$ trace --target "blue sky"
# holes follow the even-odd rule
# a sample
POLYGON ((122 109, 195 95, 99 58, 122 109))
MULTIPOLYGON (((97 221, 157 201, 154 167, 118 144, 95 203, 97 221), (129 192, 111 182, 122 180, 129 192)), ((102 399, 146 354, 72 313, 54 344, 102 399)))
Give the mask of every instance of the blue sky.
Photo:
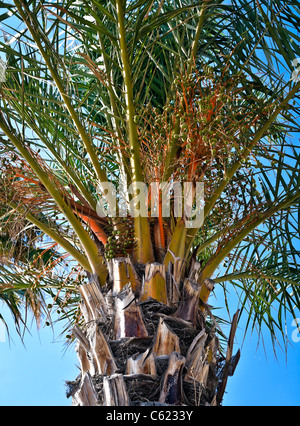
MULTIPOLYGON (((35 325, 32 326, 31 335, 27 333, 24 340, 25 346, 21 343, 20 339, 14 329, 13 321, 9 321, 11 336, 14 342, 9 342, 7 338, 5 342, 0 342, 0 406, 8 405, 11 406, 21 405, 25 406, 34 405, 36 406, 43 405, 49 406, 54 405, 70 405, 70 401, 65 397, 65 380, 71 380, 75 379, 79 371, 76 366, 77 362, 76 355, 72 348, 65 352, 63 341, 59 338, 60 330, 58 329, 53 331, 50 327, 42 327, 38 332, 35 325)), ((0 303, 0 311, 6 313, 5 309, 3 310, 0 303)), ((3 315, 8 320, 9 316, 3 315)))
MULTIPOLYGON (((296 406, 300 405, 300 334, 297 329, 293 325, 293 318, 291 314, 287 314, 286 319, 286 335, 290 342, 286 352, 284 346, 276 345, 276 357, 275 355, 269 331, 266 326, 262 326, 262 334, 263 338, 258 339, 258 333, 254 330, 252 334, 248 331, 245 337, 245 325, 248 318, 245 312, 240 321, 236 332, 234 354, 240 347, 241 351, 241 357, 234 376, 229 378, 223 405, 242 406, 240 405, 261 406, 296 406)), ((241 307, 234 290, 228 285, 229 295, 228 294, 230 314, 232 316, 241 307)), ((223 292, 216 284, 215 291, 215 298, 211 298, 209 303, 215 306, 225 306, 221 296, 223 292)), ((227 319, 227 315, 224 308, 216 311, 216 315, 227 319)), ((300 318, 300 310, 295 310, 296 317, 300 318)), ((225 328, 223 331, 228 336, 230 330, 225 328)))
POLYGON ((242 348, 242 355, 235 374, 233 377, 229 378, 227 393, 224 400, 224 405, 243 406, 243 405, 262 406, 300 406, 300 343, 295 344, 293 348, 289 348, 287 364, 284 353, 277 353, 278 361, 276 361, 271 351, 268 352, 268 361, 261 345, 257 351, 255 338, 251 344, 248 339, 242 348))
MULTIPOLYGON (((293 345, 288 346, 287 355, 284 350, 277 348, 276 355, 276 360, 273 350, 272 345, 268 336, 268 331, 265 331, 265 339, 264 346, 261 341, 257 348, 257 334, 247 335, 241 349, 241 358, 236 370, 235 375, 229 379, 226 395, 224 401, 224 405, 250 405, 259 406, 263 405, 272 406, 300 406, 300 342, 291 342, 293 345)), ((293 318, 289 318, 287 322, 288 330, 288 337, 292 340, 292 334, 295 328, 291 326, 293 318)), ((240 344, 243 340, 243 335, 242 324, 240 324, 240 328, 237 333, 237 339, 240 344)), ((236 343, 236 350, 240 346, 236 343)))
MULTIPOLYGON (((64 352, 63 341, 58 338, 61 330, 58 326, 54 331, 49 327, 42 327, 38 333, 34 324, 30 334, 25 335, 25 348, 11 327, 13 342, 0 342, 0 406, 8 405, 13 406, 19 405, 28 406, 51 406, 55 405, 68 406, 72 402, 65 397, 65 380, 72 380, 78 375, 77 358, 73 347, 64 352)), ((243 333, 242 323, 237 333, 237 342, 235 350, 241 347, 241 359, 234 376, 229 379, 227 390, 224 400, 224 405, 275 405, 294 406, 300 405, 300 342, 296 343, 289 347, 287 364, 284 352, 277 351, 278 361, 274 357, 269 339, 266 336, 265 347, 267 358, 262 344, 257 348, 257 335, 247 336, 242 347, 243 333)), ((293 318, 289 318, 287 323, 290 339, 294 330, 291 324, 293 318)), ((0 306, 1 314, 6 311, 0 306)), ((9 323, 13 328, 13 321, 9 323)))

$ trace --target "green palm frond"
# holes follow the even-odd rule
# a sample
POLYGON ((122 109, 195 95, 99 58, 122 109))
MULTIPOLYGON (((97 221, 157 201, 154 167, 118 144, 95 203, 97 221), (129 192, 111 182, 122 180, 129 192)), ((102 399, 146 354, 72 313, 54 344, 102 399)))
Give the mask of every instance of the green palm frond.
MULTIPOLYGON (((300 282, 300 275, 299 262, 300 258, 299 215, 299 205, 300 201, 299 196, 284 209, 274 214, 239 244, 224 261, 225 273, 217 278, 216 282, 229 284, 236 288, 239 295, 242 307, 248 314, 247 328, 252 324, 252 330, 257 327, 260 331, 262 324, 266 324, 271 332, 271 336, 275 339, 275 329, 279 330, 285 339, 285 318, 288 312, 296 319, 299 310, 300 282)), ((279 202, 284 198, 292 200, 293 196, 299 187, 299 151, 294 145, 286 148, 286 153, 281 149, 270 153, 274 167, 270 165, 264 167, 260 164, 256 169, 257 186, 255 190, 257 203, 261 204, 262 200, 271 206, 279 202)))
MULTIPOLYGON (((64 290, 62 269, 53 277, 44 270, 55 254, 45 251, 37 243, 44 237, 61 246, 58 258, 67 253, 84 268, 91 271, 98 261, 94 234, 72 209, 75 201, 94 213, 99 200, 98 183, 104 179, 117 184, 121 175, 131 182, 137 169, 141 168, 138 158, 141 153, 144 169, 139 171, 146 182, 153 176, 145 173, 167 145, 168 170, 161 174, 169 179, 177 173, 185 178, 189 162, 189 150, 173 136, 182 134, 180 126, 190 120, 182 105, 184 96, 199 76, 212 81, 210 90, 224 89, 230 92, 231 82, 238 93, 227 98, 221 121, 225 145, 219 157, 212 154, 203 172, 206 189, 206 207, 203 227, 187 234, 185 256, 188 261, 195 257, 216 272, 227 258, 226 276, 217 278, 219 282, 232 284, 238 289, 242 306, 249 314, 248 326, 266 323, 273 335, 275 328, 282 330, 285 310, 295 314, 294 306, 299 307, 299 258, 299 147, 291 137, 299 131, 299 83, 291 80, 294 59, 300 56, 298 29, 300 22, 298 4, 291 2, 273 1, 249 2, 245 0, 192 2, 187 0, 163 1, 142 0, 134 1, 64 0, 57 2, 15 0, 0 4, 0 53, 7 62, 6 81, 0 84, 0 157, 7 160, 4 170, 15 174, 9 182, 14 193, 9 197, 8 185, 1 182, 1 200, 6 209, 1 216, 13 210, 20 232, 15 237, 18 244, 25 244, 26 250, 13 251, 8 228, 0 234, 10 263, 1 265, 0 275, 3 299, 8 303, 15 318, 20 318, 21 304, 34 294, 32 309, 42 301, 44 292, 64 290), (27 247, 25 235, 36 232, 36 244, 27 247), (28 268, 33 256, 43 260, 38 269, 36 263, 30 274, 28 268), (158 128, 164 137, 162 143, 155 133, 158 128), (133 99, 128 101, 128 89, 131 85, 133 99), (8 289, 7 275, 15 285, 8 289), (124 30, 120 35, 120 14, 124 30), (140 139, 132 141, 137 131, 140 139), (154 160, 149 153, 158 154, 154 160)), ((111 232, 117 224, 104 222, 104 231, 111 232)), ((207 102, 212 101, 214 93, 206 93, 207 102)), ((174 225, 171 218, 167 228, 173 229, 174 225)), ((203 99, 198 111, 206 106, 203 99)), ((75 291, 71 284, 66 290, 75 291)))

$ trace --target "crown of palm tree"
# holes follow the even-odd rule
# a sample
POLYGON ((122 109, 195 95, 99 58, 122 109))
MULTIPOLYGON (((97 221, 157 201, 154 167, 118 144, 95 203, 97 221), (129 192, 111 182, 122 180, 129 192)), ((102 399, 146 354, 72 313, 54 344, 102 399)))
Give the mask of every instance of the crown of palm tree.
POLYGON ((135 262, 170 261, 176 256, 185 259, 187 266, 197 260, 201 263, 200 281, 219 273, 215 280, 223 286, 226 299, 228 289, 235 288, 239 294, 242 310, 248 313, 248 327, 267 325, 274 340, 276 328, 284 336, 284 315, 289 310, 295 317, 295 306, 299 306, 299 172, 299 149, 296 137, 299 127, 298 107, 300 83, 290 77, 295 70, 294 59, 300 56, 298 30, 300 18, 298 6, 280 1, 252 3, 243 0, 227 2, 205 0, 199 3, 184 1, 67 1, 55 2, 15 0, 1 5, 1 27, 0 51, 6 55, 5 81, 0 77, 0 142, 1 168, 0 297, 10 308, 18 324, 22 317, 22 307, 30 307, 39 320, 42 308, 47 309, 46 292, 64 309, 63 314, 77 321, 77 291, 84 272, 97 273, 102 284, 106 281, 108 260, 115 256, 133 255, 135 262), (163 217, 160 210, 157 218, 134 217, 100 218, 96 211, 99 200, 99 183, 110 182, 117 186, 122 179, 132 184, 135 192, 137 182, 203 182, 205 189, 204 221, 201 227, 187 230, 181 217, 163 217))

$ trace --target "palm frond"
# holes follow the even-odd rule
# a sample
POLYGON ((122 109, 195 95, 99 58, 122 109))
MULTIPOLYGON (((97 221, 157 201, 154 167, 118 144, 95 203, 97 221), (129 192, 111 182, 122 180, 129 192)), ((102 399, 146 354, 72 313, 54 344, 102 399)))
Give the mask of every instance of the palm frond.
MULTIPOLYGON (((7 63, 5 82, 1 83, 1 113, 0 156, 10 160, 11 188, 19 196, 19 216, 13 216, 20 228, 15 237, 18 244, 26 242, 26 235, 36 233, 36 245, 17 252, 10 239, 1 234, 10 264, 2 266, 1 279, 9 272, 16 293, 3 281, 4 295, 17 319, 21 299, 37 290, 31 307, 37 306, 45 290, 63 288, 58 273, 52 283, 49 274, 39 277, 40 269, 34 265, 31 279, 27 267, 33 255, 42 260, 42 270, 50 261, 37 241, 51 228, 54 236, 60 235, 61 250, 66 251, 77 261, 99 263, 98 254, 111 257, 109 244, 105 249, 90 223, 95 219, 99 181, 108 180, 117 186, 121 176, 131 182, 137 168, 146 183, 158 178, 202 180, 206 186, 206 208, 204 225, 186 234, 185 256, 188 261, 197 256, 204 268, 212 259, 225 260, 218 254, 231 244, 225 277, 217 280, 232 283, 240 291, 241 303, 254 324, 267 324, 273 336, 276 327, 282 331, 284 313, 299 305, 298 274, 299 196, 299 146, 287 136, 299 132, 299 83, 292 82, 293 60, 300 56, 298 29, 300 21, 298 5, 280 0, 252 2, 246 0, 191 2, 186 0, 164 1, 141 0, 117 3, 123 7, 121 35, 116 1, 83 0, 80 4, 74 0, 54 2, 14 0, 0 5, 1 38, 0 51, 7 63), (132 129, 139 134, 132 145, 132 129), (133 93, 128 100, 128 80, 133 93), (38 235, 37 223, 44 228, 38 235), (223 101, 217 97, 222 90, 223 101)), ((126 222, 105 220, 96 224, 106 237, 122 233, 126 222)), ((162 238, 168 232, 167 241, 171 241, 177 218, 172 217, 160 223, 162 238)), ((6 185, 2 186, 2 200, 14 202, 6 185)), ((4 202, 3 223, 7 222, 5 215, 12 210, 11 204, 4 202)), ((130 250, 134 247, 130 237, 130 250)))

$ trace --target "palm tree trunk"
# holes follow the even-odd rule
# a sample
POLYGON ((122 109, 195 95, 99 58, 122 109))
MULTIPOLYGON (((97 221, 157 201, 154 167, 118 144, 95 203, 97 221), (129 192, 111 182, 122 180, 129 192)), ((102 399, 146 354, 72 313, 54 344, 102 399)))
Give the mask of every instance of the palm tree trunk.
POLYGON ((73 333, 77 340, 77 352, 82 372, 75 382, 68 382, 74 406, 119 406, 172 405, 220 405, 224 394, 228 376, 233 374, 239 357, 239 353, 233 358, 232 350, 236 324, 236 316, 231 330, 226 359, 221 353, 219 340, 216 334, 216 325, 206 320, 207 294, 211 292, 214 284, 212 280, 208 280, 200 286, 195 279, 197 265, 190 273, 188 277, 181 281, 178 265, 183 265, 181 261, 169 265, 168 270, 161 264, 135 265, 127 258, 117 258, 112 261, 110 277, 105 288, 101 288, 95 275, 89 275, 89 283, 81 286, 80 290, 82 298, 81 308, 85 321, 84 326, 74 328, 73 333), (206 300, 199 305, 200 294, 205 294, 206 300))

